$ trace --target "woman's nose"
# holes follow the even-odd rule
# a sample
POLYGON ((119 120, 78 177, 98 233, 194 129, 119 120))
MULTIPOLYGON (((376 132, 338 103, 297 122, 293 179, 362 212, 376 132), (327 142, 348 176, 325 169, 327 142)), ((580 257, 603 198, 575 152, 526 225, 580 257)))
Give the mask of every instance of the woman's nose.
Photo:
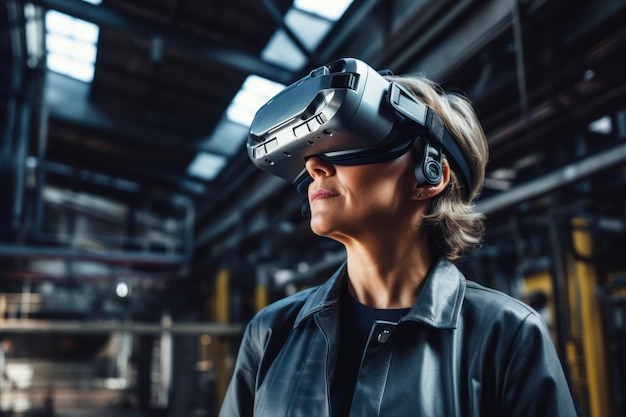
POLYGON ((305 164, 306 169, 311 177, 314 179, 318 176, 329 176, 335 174, 335 167, 330 163, 325 161, 317 156, 313 156, 306 159, 305 164))

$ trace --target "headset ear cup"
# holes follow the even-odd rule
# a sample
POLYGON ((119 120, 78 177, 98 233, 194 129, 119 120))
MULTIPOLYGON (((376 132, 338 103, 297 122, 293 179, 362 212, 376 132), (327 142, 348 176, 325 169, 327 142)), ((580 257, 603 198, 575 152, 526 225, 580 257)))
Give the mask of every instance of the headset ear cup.
POLYGON ((441 180, 442 174, 442 169, 441 165, 438 161, 434 160, 428 160, 424 166, 424 175, 428 184, 434 185, 438 184, 441 180))
POLYGON ((421 160, 415 167, 414 172, 417 182, 422 185, 438 185, 442 178, 442 173, 441 152, 436 150, 435 148, 426 143, 423 151, 421 160))

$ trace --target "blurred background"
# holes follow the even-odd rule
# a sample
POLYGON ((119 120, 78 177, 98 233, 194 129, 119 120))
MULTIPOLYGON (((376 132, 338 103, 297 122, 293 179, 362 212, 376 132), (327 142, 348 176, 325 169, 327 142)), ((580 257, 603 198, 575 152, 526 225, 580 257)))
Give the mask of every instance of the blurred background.
POLYGON ((450 89, 465 93, 475 104, 492 149, 485 187, 476 205, 488 218, 485 244, 458 263, 467 277, 526 301, 541 312, 549 326, 581 417, 626 417, 626 0, 294 0, 1 0, 0 11, 0 416, 215 416, 229 380, 243 327, 255 312, 272 301, 325 280, 346 256, 335 242, 314 236, 301 212, 302 198, 291 185, 260 171, 249 162, 245 150, 246 130, 256 110, 271 96, 312 69, 340 57, 355 57, 398 74, 421 72, 450 89))

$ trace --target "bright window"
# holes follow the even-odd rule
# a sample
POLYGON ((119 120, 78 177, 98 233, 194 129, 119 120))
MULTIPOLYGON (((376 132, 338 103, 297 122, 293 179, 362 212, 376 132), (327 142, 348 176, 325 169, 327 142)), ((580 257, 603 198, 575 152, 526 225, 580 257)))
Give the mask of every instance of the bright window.
POLYGON ((250 125, 258 109, 285 87, 284 85, 266 79, 255 75, 249 75, 238 92, 233 99, 226 112, 228 119, 239 124, 246 126, 250 125))
POLYGON ((194 159, 188 168, 188 174, 208 181, 214 179, 226 164, 226 158, 223 156, 206 152, 203 152, 196 155, 194 159))
POLYGON ((294 7, 317 15, 332 21, 337 21, 345 12, 352 2, 354 0, 294 0, 294 7))
MULTIPOLYGON (((287 12, 285 16, 285 24, 300 41, 308 51, 313 52, 331 29, 333 25, 345 12, 353 0, 295 0, 293 5, 287 12)), ((261 57, 266 60, 294 71, 300 70, 307 62, 306 55, 287 35, 283 29, 278 29, 274 34, 262 52, 261 57)))
MULTIPOLYGON (((97 44, 99 33, 99 26, 54 10, 49 10, 45 16, 46 36, 47 66, 50 70, 72 77, 81 81, 91 82, 93 78, 97 51, 97 44)), ((90 1, 90 3, 97 4, 96 0, 90 1)))

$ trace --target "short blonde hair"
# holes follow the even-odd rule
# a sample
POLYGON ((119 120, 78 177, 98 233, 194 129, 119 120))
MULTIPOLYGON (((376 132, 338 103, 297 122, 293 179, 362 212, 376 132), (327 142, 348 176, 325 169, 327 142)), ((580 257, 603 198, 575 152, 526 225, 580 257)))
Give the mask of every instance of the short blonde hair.
MULTIPOLYGON (((436 83, 420 75, 412 76, 386 76, 391 81, 397 82, 408 88, 418 99, 428 106, 440 117, 451 134, 456 140, 468 161, 472 175, 473 185, 472 189, 467 191, 467 198, 463 199, 462 186, 455 172, 451 169, 450 183, 443 192, 433 199, 429 212, 425 217, 426 232, 436 255, 452 261, 457 259, 465 252, 481 244, 484 232, 484 216, 474 211, 473 201, 481 191, 484 182, 485 170, 489 155, 486 137, 472 105, 465 96, 452 92, 446 92, 436 83)), ((424 145, 423 140, 417 139, 416 146, 418 153, 422 151, 424 145)))

